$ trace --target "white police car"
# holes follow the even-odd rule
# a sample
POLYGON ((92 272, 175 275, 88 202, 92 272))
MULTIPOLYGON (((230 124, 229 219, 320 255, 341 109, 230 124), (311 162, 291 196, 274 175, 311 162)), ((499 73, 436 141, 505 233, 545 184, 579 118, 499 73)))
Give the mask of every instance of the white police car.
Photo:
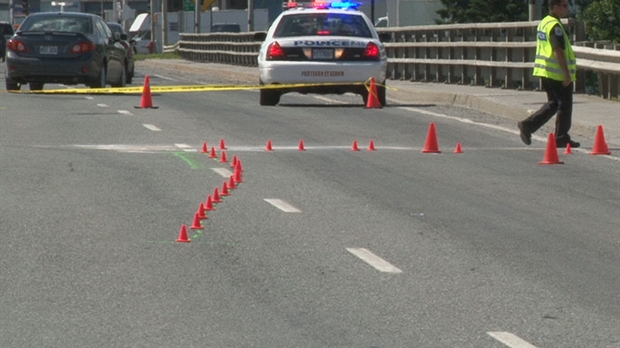
POLYGON ((273 87, 260 89, 260 105, 275 105, 279 103, 281 95, 290 92, 325 94, 341 94, 349 92, 360 94, 366 104, 369 90, 362 83, 374 77, 377 84, 377 97, 382 106, 386 104, 385 84, 387 65, 387 58, 382 41, 389 41, 389 35, 379 35, 366 15, 356 9, 359 4, 348 2, 320 3, 313 2, 311 7, 303 7, 294 2, 289 2, 286 10, 277 17, 267 32, 257 33, 254 38, 259 41, 263 41, 258 58, 261 85, 273 87), (276 88, 277 84, 299 84, 291 88, 276 88))

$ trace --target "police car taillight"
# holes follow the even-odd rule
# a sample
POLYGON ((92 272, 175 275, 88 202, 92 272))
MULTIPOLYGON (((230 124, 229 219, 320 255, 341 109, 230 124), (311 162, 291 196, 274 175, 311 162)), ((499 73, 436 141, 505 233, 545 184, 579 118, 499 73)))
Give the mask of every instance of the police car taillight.
POLYGON ((371 42, 366 46, 366 48, 362 56, 366 59, 371 60, 379 60, 380 58, 380 51, 379 47, 375 43, 371 42))
POLYGON ((272 43, 268 46, 267 52, 267 56, 266 59, 269 60, 275 60, 282 59, 286 58, 286 54, 277 41, 272 43))

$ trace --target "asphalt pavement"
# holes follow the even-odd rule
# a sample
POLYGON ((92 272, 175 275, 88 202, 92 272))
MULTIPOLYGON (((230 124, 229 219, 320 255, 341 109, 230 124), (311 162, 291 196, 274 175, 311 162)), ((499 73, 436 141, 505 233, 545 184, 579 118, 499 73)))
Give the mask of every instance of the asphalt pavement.
MULTIPOLYGON (((515 130, 517 132, 516 122, 525 118, 542 106, 546 101, 546 94, 542 91, 515 90, 439 83, 414 82, 403 80, 388 80, 387 85, 389 89, 387 93, 388 103, 407 104, 428 104, 447 105, 468 108, 506 118, 515 120, 515 130)), ((596 131, 599 125, 603 126, 605 137, 611 151, 620 150, 620 102, 607 100, 596 96, 575 93, 574 99, 573 122, 571 133, 573 139, 580 142, 586 151, 592 148, 596 131)), ((176 71, 192 71, 196 76, 204 74, 212 78, 214 74, 220 74, 223 80, 234 80, 241 84, 255 84, 258 80, 258 69, 254 67, 244 67, 229 65, 178 60, 153 60, 139 61, 136 66, 156 66, 160 69, 176 71)), ((536 133, 538 139, 547 140, 547 131, 553 129, 554 118, 547 125, 536 133)))

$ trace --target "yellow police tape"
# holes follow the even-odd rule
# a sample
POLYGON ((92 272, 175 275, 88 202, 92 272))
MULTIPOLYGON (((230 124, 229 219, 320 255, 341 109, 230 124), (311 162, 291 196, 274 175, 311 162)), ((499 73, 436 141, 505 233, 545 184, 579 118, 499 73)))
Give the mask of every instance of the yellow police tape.
MULTIPOLYGON (((303 84, 284 84, 262 85, 197 85, 175 86, 149 86, 151 93, 168 93, 191 92, 218 91, 248 90, 271 89, 291 89, 305 87, 332 86, 355 85, 365 85, 369 91, 369 80, 365 82, 345 83, 325 83, 303 84)), ((30 91, 8 91, 13 92, 35 94, 139 94, 144 92, 144 87, 120 87, 116 88, 87 88, 65 89, 30 91)))

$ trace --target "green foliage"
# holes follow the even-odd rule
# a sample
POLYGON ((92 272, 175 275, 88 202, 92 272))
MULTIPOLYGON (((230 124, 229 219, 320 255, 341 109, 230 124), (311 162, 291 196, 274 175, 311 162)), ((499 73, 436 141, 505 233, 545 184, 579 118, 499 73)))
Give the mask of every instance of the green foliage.
POLYGON ((439 24, 468 23, 493 22, 503 22, 528 21, 528 2, 523 0, 441 0, 441 2, 446 8, 436 11, 441 19, 435 22, 439 24))
POLYGON ((616 42, 620 42, 620 3, 616 0, 594 0, 576 17, 578 18, 586 23, 587 32, 591 40, 608 40, 616 42))

